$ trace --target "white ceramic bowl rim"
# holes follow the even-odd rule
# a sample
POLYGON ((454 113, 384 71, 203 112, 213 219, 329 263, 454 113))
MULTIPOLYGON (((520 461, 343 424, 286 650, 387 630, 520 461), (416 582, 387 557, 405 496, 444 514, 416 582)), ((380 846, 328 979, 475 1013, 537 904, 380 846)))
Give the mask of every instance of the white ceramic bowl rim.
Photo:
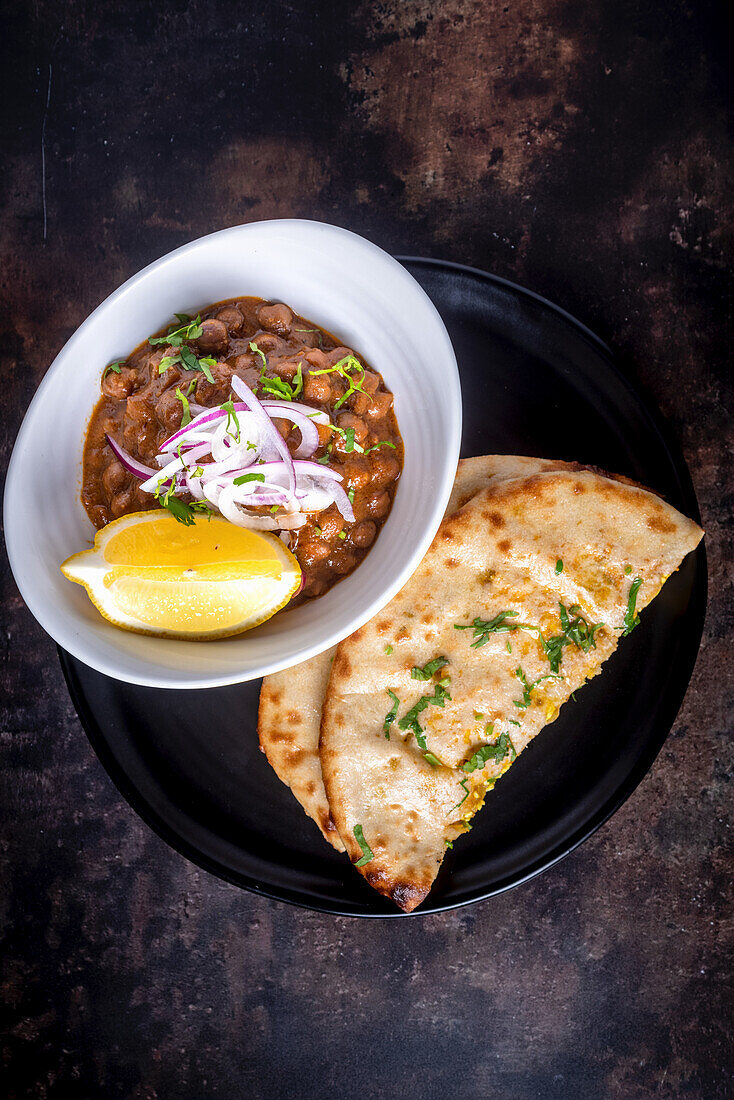
POLYGON ((205 688, 245 681, 303 661, 335 644, 376 614, 404 585, 425 553, 440 522, 453 484, 461 437, 461 393, 454 351, 440 316, 425 292, 395 259, 360 236, 329 224, 294 219, 251 223, 210 234, 172 251, 130 278, 91 313, 56 356, 32 400, 17 437, 8 470, 4 504, 5 537, 11 567, 22 596, 33 615, 58 644, 95 670, 131 683, 166 688, 205 688), (79 499, 82 450, 87 421, 97 399, 99 374, 105 363, 123 355, 178 311, 245 294, 285 301, 357 349, 384 377, 395 394, 397 419, 405 444, 405 466, 392 511, 371 552, 357 569, 318 600, 279 615, 248 634, 217 642, 191 642, 151 638, 117 630, 100 617, 81 588, 63 579, 58 566, 63 559, 88 544, 93 532, 79 499))

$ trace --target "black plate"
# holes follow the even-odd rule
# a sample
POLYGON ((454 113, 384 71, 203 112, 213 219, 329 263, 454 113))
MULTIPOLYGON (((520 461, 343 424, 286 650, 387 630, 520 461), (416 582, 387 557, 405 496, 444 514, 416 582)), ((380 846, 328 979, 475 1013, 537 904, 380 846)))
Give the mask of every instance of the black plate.
MULTIPOLYGON (((370 889, 345 858, 331 850, 258 751, 256 728, 259 681, 220 689, 176 692, 130 686, 101 675, 61 651, 61 661, 73 701, 94 748, 119 789, 145 821, 183 855, 226 880, 270 897, 337 914, 399 916, 395 908, 370 889)), ((607 665, 522 756, 497 787, 471 831, 449 853, 434 888, 418 913, 435 912, 484 898, 522 882, 556 862, 597 829, 637 786, 662 746, 685 693, 699 645, 706 604, 706 561, 702 546, 672 578, 607 665)), ((687 515, 698 519, 697 504, 685 462, 660 419, 617 370, 605 345, 569 315, 521 288, 481 272, 441 262, 411 259, 403 261, 437 305, 454 342, 462 378, 465 421, 462 454, 509 453, 577 460, 630 476, 658 491, 687 515)))

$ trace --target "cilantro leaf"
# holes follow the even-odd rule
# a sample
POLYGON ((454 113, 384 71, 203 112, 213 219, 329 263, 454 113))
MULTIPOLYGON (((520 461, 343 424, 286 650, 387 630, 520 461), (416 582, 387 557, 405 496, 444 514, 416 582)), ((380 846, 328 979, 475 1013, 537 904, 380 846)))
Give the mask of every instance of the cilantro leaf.
POLYGON ((397 712, 400 704, 400 701, 396 694, 391 690, 387 688, 387 693, 393 701, 393 706, 387 714, 384 720, 383 727, 384 737, 389 740, 390 738, 390 728, 397 716, 397 712))
POLYGON ((484 646, 489 640, 492 633, 506 633, 521 629, 533 631, 538 629, 529 624, 508 622, 510 618, 516 618, 519 613, 511 610, 500 611, 492 620, 486 620, 476 617, 471 624, 454 624, 454 628, 459 630, 470 629, 474 630, 474 640, 471 644, 472 649, 484 646))
POLYGON ((411 677, 416 680, 427 681, 431 680, 434 674, 441 668, 450 662, 444 657, 437 657, 429 662, 421 668, 419 667, 413 667, 411 671, 411 677))
POLYGON ((388 441, 381 441, 376 444, 366 449, 364 453, 369 454, 376 450, 380 449, 382 447, 389 447, 393 449, 397 449, 397 445, 395 443, 388 441))
POLYGON ((632 582, 629 593, 628 604, 624 619, 624 627, 623 636, 629 634, 640 623, 640 616, 636 612, 636 603, 638 591, 643 582, 642 578, 638 577, 632 582))
MULTIPOLYGON (((503 732, 495 743, 482 746, 462 765, 462 770, 469 773, 483 769, 487 762, 492 761, 500 764, 510 753, 510 759, 514 760, 517 755, 508 733, 503 732)), ((489 737, 492 733, 493 727, 489 725, 485 731, 489 737)))
POLYGON ((559 602, 559 611, 562 633, 547 639, 539 632, 539 639, 549 661, 552 673, 557 674, 561 665, 564 647, 573 644, 585 653, 596 647, 595 634, 602 627, 604 623, 590 624, 583 615, 579 605, 573 605, 567 610, 565 606, 559 602), (574 618, 569 618, 569 611, 574 618))
POLYGON ((563 572, 563 561, 559 558, 556 563, 555 570, 555 574, 559 574, 563 572))
POLYGON ((121 374, 121 367, 125 362, 124 360, 120 360, 108 364, 105 368, 102 375, 101 381, 104 381, 108 373, 113 372, 117 374, 121 374))
POLYGON ((257 473, 248 473, 233 479, 233 484, 237 486, 255 481, 264 482, 265 480, 265 476, 257 473))
POLYGON ((354 825, 353 833, 363 853, 362 857, 353 864, 357 867, 364 866, 374 858, 374 854, 367 843, 364 837, 363 828, 361 824, 354 825))
POLYGON ((185 427, 191 422, 192 418, 188 396, 191 390, 191 386, 185 395, 181 390, 180 387, 176 387, 175 396, 182 402, 182 411, 181 428, 185 427))
POLYGON ((363 394, 371 400, 370 394, 366 394, 362 384, 365 376, 365 368, 354 355, 348 355, 343 358, 332 367, 309 372, 313 375, 321 375, 335 373, 347 381, 348 387, 346 391, 334 404, 334 410, 338 409, 353 393, 358 392, 363 394), (352 372, 361 371, 361 376, 358 380, 352 376, 352 372))

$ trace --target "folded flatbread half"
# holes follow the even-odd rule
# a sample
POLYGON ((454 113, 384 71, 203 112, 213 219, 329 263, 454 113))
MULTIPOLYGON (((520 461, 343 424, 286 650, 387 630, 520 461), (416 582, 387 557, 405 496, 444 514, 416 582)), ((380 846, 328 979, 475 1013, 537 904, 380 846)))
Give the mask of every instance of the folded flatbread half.
POLYGON ((586 467, 513 457, 489 459, 470 487, 454 494, 457 509, 446 517, 416 573, 385 609, 338 646, 324 700, 320 742, 321 769, 330 815, 351 859, 370 885, 409 912, 426 897, 448 846, 463 832, 498 779, 573 693, 598 672, 644 608, 703 536, 700 528, 646 489, 586 467))

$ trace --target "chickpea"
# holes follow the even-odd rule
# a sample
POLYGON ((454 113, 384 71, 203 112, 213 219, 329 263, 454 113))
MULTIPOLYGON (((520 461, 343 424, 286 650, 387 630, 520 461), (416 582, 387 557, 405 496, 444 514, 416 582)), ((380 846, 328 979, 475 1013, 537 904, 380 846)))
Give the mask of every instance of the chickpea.
POLYGON ((258 320, 262 327, 272 332, 285 336, 289 334, 294 317, 292 310, 286 305, 281 303, 270 305, 262 305, 257 308, 256 312, 258 320))
POLYGON ((329 380, 329 376, 308 374, 304 379, 304 387, 303 396, 305 401, 325 404, 329 404, 331 399, 331 384, 329 380))
POLYGON ((377 526, 372 520, 364 520, 354 526, 351 532, 351 539, 354 545, 360 548, 365 548, 371 545, 375 538, 377 533, 377 526))
POLYGON ((101 479, 103 487, 107 493, 111 496, 118 492, 126 485, 129 475, 119 461, 115 459, 106 467, 101 479))

